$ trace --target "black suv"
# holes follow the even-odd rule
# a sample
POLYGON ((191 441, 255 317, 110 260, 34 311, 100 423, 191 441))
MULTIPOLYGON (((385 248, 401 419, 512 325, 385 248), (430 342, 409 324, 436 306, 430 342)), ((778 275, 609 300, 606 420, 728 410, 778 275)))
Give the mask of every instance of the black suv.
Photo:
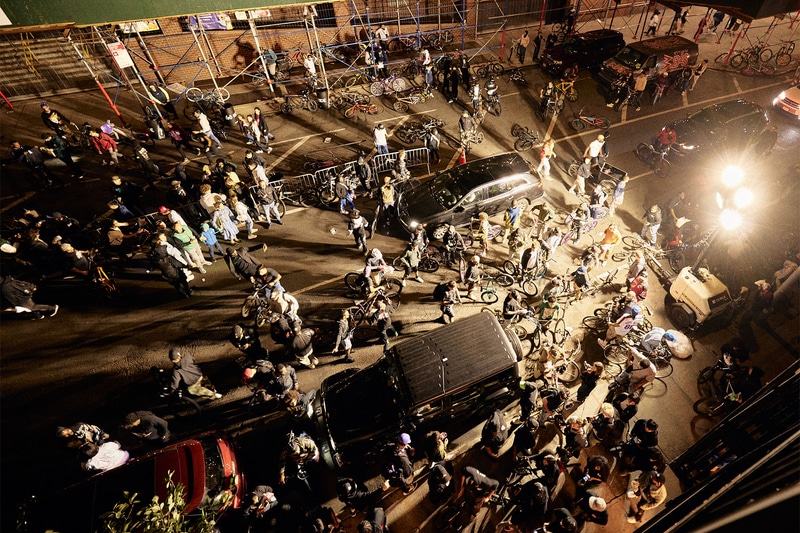
POLYGON ((738 153, 749 144, 756 141, 769 124, 769 119, 765 110, 757 104, 740 99, 707 106, 691 114, 686 118, 672 122, 668 125, 676 130, 677 141, 672 146, 672 152, 681 156, 699 154, 708 154, 713 151, 738 153))
POLYGON ((492 313, 478 313, 396 345, 374 364, 362 370, 349 369, 325 379, 315 400, 314 411, 319 432, 322 456, 331 468, 345 468, 354 464, 370 464, 402 432, 412 433, 412 440, 434 429, 453 431, 452 425, 475 415, 485 415, 512 402, 520 379, 520 345, 513 333, 507 334, 492 313))
POLYGON ((544 50, 540 60, 541 67, 554 76, 563 77, 568 69, 576 62, 580 69, 584 69, 598 66, 621 50, 626 45, 623 36, 619 31, 601 29, 573 35, 560 44, 544 50))

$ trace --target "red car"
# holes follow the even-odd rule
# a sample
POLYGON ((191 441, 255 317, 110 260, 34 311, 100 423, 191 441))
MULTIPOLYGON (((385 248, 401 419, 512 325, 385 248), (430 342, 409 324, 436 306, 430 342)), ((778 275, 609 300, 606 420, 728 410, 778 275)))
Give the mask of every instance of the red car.
POLYGON ((98 474, 45 497, 35 498, 25 510, 26 531, 39 533, 49 529, 63 533, 83 533, 101 530, 100 517, 123 499, 123 491, 138 494, 138 500, 142 503, 149 502, 156 494, 162 502, 166 496, 166 479, 168 472, 172 472, 173 481, 184 486, 188 512, 192 512, 226 493, 232 494, 232 498, 226 507, 240 508, 245 492, 245 477, 239 470, 233 444, 225 435, 210 433, 170 445, 131 460, 123 466, 98 474))

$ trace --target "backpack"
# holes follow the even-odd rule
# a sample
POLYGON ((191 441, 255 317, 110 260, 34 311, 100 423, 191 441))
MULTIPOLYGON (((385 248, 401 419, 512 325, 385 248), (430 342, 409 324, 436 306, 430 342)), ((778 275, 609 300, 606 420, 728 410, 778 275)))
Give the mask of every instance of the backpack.
POLYGON ((482 431, 482 441, 486 444, 492 443, 495 444, 502 444, 508 439, 508 426, 505 421, 502 414, 499 410, 495 410, 486 422, 482 431), (497 429, 497 434, 495 435, 491 434, 497 429))
POLYGON ((448 289, 447 287, 447 283, 440 283, 434 288, 433 293, 433 297, 434 301, 443 301, 446 295, 448 289))

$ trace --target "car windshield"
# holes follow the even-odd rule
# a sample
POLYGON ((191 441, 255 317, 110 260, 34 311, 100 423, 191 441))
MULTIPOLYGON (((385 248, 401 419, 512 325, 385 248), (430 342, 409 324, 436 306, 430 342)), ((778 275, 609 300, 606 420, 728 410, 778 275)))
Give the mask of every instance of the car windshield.
POLYGON ((449 209, 456 205, 458 202, 467 192, 463 185, 456 180, 451 173, 445 172, 434 178, 430 186, 432 195, 444 208, 449 209))
POLYGON ((637 70, 643 65, 647 58, 645 54, 626 46, 613 58, 618 62, 632 69, 637 70))
POLYGON ((226 489, 231 487, 224 487, 225 476, 222 456, 216 439, 212 437, 206 437, 200 440, 203 446, 205 463, 206 477, 206 496, 209 500, 213 500, 217 496, 226 489))
POLYGON ((403 415, 403 401, 396 384, 396 376, 392 376, 387 359, 383 359, 374 365, 365 369, 357 374, 357 378, 331 390, 325 396, 325 406, 331 438, 339 444, 366 437, 395 425, 403 415))
POLYGON ((689 116, 689 120, 697 126, 707 131, 712 130, 721 126, 720 115, 716 113, 710 108, 705 108, 689 116))

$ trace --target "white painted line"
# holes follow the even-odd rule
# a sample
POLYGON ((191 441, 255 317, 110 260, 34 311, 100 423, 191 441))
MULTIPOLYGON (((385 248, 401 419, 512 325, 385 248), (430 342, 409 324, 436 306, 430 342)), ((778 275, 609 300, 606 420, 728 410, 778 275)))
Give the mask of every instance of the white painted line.
POLYGON ((4 205, 0 210, 0 214, 14 207, 36 195, 36 191, 31 191, 11 203, 12 204, 4 205))
POLYGON ((296 144, 287 150, 271 164, 269 166, 266 170, 267 175, 268 174, 287 157, 307 142, 312 136, 306 136, 301 138, 296 144))
POLYGON ((313 137, 324 136, 334 133, 340 132, 346 130, 346 128, 339 128, 337 129, 303 136, 277 141, 270 142, 271 146, 278 145, 293 142, 301 139, 306 140, 313 137))

